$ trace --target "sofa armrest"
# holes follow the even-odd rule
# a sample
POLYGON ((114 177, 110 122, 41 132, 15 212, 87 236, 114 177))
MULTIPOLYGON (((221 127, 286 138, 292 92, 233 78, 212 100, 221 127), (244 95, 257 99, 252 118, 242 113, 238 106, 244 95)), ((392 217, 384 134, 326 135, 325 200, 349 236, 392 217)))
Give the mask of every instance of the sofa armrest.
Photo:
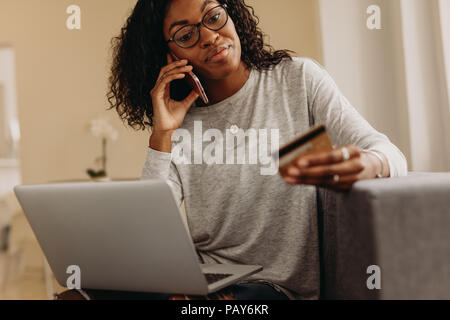
POLYGON ((321 188, 317 188, 319 222, 321 245, 321 297, 327 299, 450 299, 450 173, 420 173, 410 172, 407 177, 399 177, 358 181, 348 193, 341 193, 321 188), (368 290, 367 279, 372 275, 367 273, 367 268, 372 265, 380 266, 381 273, 381 289, 368 290))

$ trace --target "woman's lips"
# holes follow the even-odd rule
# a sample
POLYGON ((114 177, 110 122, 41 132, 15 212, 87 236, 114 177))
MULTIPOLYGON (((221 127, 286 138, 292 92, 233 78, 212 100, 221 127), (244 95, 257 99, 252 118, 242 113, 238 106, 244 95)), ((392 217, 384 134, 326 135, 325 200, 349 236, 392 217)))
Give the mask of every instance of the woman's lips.
POLYGON ((221 50, 209 58, 207 62, 216 62, 222 60, 228 56, 230 48, 230 46, 227 47, 221 50))

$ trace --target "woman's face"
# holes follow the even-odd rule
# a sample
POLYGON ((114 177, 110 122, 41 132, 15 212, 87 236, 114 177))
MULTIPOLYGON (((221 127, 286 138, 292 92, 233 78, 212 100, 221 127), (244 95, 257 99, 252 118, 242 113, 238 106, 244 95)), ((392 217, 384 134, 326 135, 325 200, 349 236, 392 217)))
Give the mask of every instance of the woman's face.
MULTIPOLYGON (((196 45, 190 48, 181 48, 172 40, 168 45, 170 50, 180 59, 187 59, 194 68, 195 73, 205 79, 223 79, 227 77, 238 69, 241 63, 241 47, 240 40, 236 32, 233 21, 229 18, 227 23, 222 29, 215 31, 209 29, 202 25, 200 27, 200 39, 196 45), (217 55, 211 58, 219 46, 227 46, 227 48, 217 55)), ((199 23, 207 11, 220 4, 216 1, 212 0, 173 0, 169 6, 164 22, 163 30, 165 39, 169 40, 174 33, 185 25, 199 23)))

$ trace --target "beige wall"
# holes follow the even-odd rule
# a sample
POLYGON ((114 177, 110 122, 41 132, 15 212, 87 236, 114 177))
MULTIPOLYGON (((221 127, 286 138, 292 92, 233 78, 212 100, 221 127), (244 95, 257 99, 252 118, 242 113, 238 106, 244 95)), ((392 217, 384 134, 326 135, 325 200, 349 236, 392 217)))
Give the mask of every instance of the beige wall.
POLYGON ((407 108, 404 96, 405 84, 402 78, 404 63, 402 55, 402 41, 400 33, 401 18, 397 14, 400 1, 382 0, 373 1, 369 0, 320 0, 321 25, 323 45, 324 66, 334 79, 345 96, 358 111, 374 128, 388 136, 391 140, 403 153, 410 161, 410 150, 409 131, 407 119, 407 108), (380 6, 382 14, 382 30, 369 30, 366 26, 367 8, 374 3, 380 6))
MULTIPOLYGON (((105 113, 120 131, 118 141, 109 144, 109 172, 112 177, 138 177, 145 158, 148 133, 125 128, 113 111, 104 112, 108 105, 105 97, 108 73, 111 60, 109 49, 110 40, 119 30, 137 0, 42 0, 38 1, 22 0, 0 0, 0 45, 10 45, 15 47, 19 114, 22 135, 21 146, 21 164, 24 183, 42 183, 54 180, 86 178, 85 169, 93 166, 94 158, 100 155, 100 142, 88 133, 86 126, 89 120, 105 113), (67 31, 65 24, 67 18, 66 9, 71 4, 80 5, 82 12, 82 31, 67 31)), ((260 16, 262 28, 270 35, 271 43, 277 48, 289 48, 304 56, 309 56, 321 61, 317 14, 314 0, 278 0, 276 8, 271 0, 253 0, 248 2, 255 5, 256 13, 260 16)))
POLYGON ((322 55, 321 38, 318 3, 317 0, 281 0, 277 1, 269 0, 247 0, 246 2, 254 7, 256 14, 260 19, 260 26, 264 32, 268 35, 269 41, 276 49, 288 49, 296 52, 295 56, 300 56, 313 58, 322 63, 322 55))
POLYGON ((450 29, 444 24, 449 21, 444 17, 450 10, 450 5, 437 10, 438 0, 409 1, 393 0, 320 0, 321 24, 323 47, 324 65, 344 94, 357 110, 378 130, 388 136, 407 158, 409 171, 450 171, 450 129, 449 96, 445 79, 445 39, 450 29), (366 12, 369 5, 379 5, 381 12, 381 30, 369 30, 366 26, 366 19, 370 16, 366 12))

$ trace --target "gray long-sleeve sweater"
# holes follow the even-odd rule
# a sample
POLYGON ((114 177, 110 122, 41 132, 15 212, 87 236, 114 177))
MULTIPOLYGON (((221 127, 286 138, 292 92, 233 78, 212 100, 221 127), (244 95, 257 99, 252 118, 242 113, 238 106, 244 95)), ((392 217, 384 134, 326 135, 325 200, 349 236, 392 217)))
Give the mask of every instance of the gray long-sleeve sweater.
POLYGON ((319 297, 319 260, 316 194, 314 186, 286 184, 266 160, 270 152, 318 124, 325 124, 334 146, 352 144, 364 149, 374 149, 385 153, 389 162, 391 176, 403 176, 407 174, 407 163, 403 154, 385 135, 378 132, 354 109, 325 70, 311 59, 293 57, 292 61, 286 59, 269 71, 252 70, 248 80, 238 92, 221 102, 207 107, 193 106, 186 115, 183 125, 175 134, 172 153, 165 153, 150 149, 142 173, 142 179, 164 179, 168 182, 179 205, 184 198, 188 226, 199 255, 204 263, 233 263, 262 265, 265 269, 249 279, 268 281, 288 290, 295 298, 314 299, 319 297), (245 139, 234 138, 242 133, 238 128, 248 133, 245 139))

